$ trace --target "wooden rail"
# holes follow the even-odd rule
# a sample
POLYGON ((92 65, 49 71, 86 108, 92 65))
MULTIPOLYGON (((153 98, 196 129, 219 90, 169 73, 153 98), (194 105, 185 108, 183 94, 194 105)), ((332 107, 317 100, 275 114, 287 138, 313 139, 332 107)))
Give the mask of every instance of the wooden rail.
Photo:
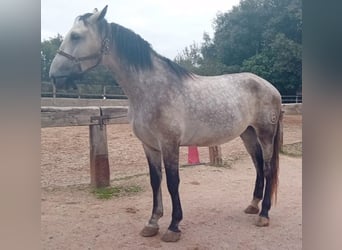
POLYGON ((127 113, 128 111, 128 107, 124 106, 107 107, 104 106, 100 107, 41 107, 41 127, 54 127, 77 126, 83 126, 99 124, 99 121, 94 118, 101 116, 105 117, 104 122, 106 124, 121 124, 128 123, 127 113))

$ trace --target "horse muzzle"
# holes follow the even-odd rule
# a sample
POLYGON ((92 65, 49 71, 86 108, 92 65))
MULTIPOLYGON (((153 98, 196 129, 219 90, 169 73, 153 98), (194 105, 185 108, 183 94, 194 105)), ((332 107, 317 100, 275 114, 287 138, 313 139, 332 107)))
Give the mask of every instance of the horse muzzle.
POLYGON ((52 62, 50 67, 49 76, 52 80, 56 87, 58 88, 62 87, 63 88, 70 86, 75 87, 74 80, 77 80, 81 78, 82 72, 80 65, 63 57, 59 55, 56 55, 52 62))
POLYGON ((81 79, 81 75, 72 75, 68 76, 64 76, 54 77, 52 76, 51 78, 56 88, 69 89, 77 89, 77 87, 75 83, 75 80, 77 80, 81 79))

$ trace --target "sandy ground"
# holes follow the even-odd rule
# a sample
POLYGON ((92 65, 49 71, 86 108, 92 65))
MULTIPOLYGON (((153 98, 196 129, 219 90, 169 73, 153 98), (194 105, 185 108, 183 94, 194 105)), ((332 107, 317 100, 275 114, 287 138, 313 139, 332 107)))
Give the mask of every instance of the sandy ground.
MULTIPOLYGON (((244 148, 240 137, 222 146, 222 153, 226 167, 215 167, 206 165, 186 166, 182 167, 180 173, 180 193, 183 209, 183 220, 180 225, 182 232, 181 240, 176 243, 165 243, 160 240, 161 234, 166 231, 171 217, 171 204, 164 177, 163 188, 164 217, 160 219, 160 234, 151 238, 144 238, 138 235, 151 214, 152 198, 146 160, 140 143, 132 133, 129 125, 109 125, 107 129, 111 178, 111 185, 138 186, 143 190, 139 193, 115 197, 108 200, 98 199, 91 191, 89 169, 89 148, 88 127, 45 128, 41 130, 41 240, 43 249, 152 249, 156 248, 167 249, 258 249, 262 250, 289 249, 293 250, 302 249, 302 158, 280 155, 280 184, 278 192, 278 204, 270 210, 271 223, 268 228, 259 228, 253 225, 258 216, 244 214, 243 210, 251 201, 255 178, 255 171, 252 163, 244 148)), ((284 145, 302 141, 302 117, 298 115, 287 115, 284 119, 284 145)), ((200 159, 204 164, 209 161, 208 148, 199 148, 200 159)), ((181 148, 180 165, 187 165, 187 148, 181 148)))

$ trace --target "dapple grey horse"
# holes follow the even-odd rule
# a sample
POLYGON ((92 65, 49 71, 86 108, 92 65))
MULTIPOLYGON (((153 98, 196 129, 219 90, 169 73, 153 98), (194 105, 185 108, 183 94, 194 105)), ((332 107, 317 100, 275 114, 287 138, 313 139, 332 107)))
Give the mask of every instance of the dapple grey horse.
POLYGON ((252 202, 244 211, 251 214, 259 214, 256 226, 268 226, 272 198, 276 197, 278 181, 279 151, 281 136, 282 115, 281 110, 281 97, 278 91, 267 81, 251 73, 240 73, 215 76, 200 76, 189 72, 177 64, 155 52, 147 42, 134 32, 116 23, 108 23, 104 17, 107 11, 107 5, 101 12, 95 9, 93 13, 87 13, 76 18, 71 29, 66 35, 51 65, 50 76, 57 86, 101 64, 108 68, 122 88, 129 101, 129 119, 135 135, 141 140, 148 163, 153 194, 153 204, 152 215, 140 234, 144 236, 155 236, 159 231, 158 221, 163 215, 162 195, 161 191, 162 167, 163 161, 166 174, 167 185, 172 201, 172 219, 167 231, 162 237, 162 241, 178 241, 180 236, 179 224, 183 217, 179 193, 179 147, 191 145, 204 146, 219 145, 240 136, 256 167, 256 179, 252 202), (258 204, 262 199, 262 205, 260 214, 258 204))

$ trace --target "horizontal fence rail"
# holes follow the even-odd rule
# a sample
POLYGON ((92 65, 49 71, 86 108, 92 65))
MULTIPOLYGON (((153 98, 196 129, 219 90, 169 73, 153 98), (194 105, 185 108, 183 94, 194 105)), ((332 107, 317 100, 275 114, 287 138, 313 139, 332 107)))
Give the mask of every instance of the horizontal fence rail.
POLYGON ((107 85, 103 83, 94 83, 90 84, 80 83, 76 83, 76 88, 70 88, 66 90, 60 89, 56 89, 54 85, 50 82, 41 82, 41 97, 65 98, 85 98, 90 99, 88 98, 99 99, 127 99, 127 98, 123 91, 121 87, 116 85, 107 85))
POLYGON ((61 98, 65 98, 92 99, 127 99, 127 97, 126 95, 114 94, 108 94, 80 93, 74 93, 58 92, 54 93, 50 92, 41 92, 41 97, 61 98))
POLYGON ((100 107, 41 107, 41 128, 50 127, 80 126, 85 126, 89 125, 100 124, 96 117, 101 117, 103 124, 121 124, 128 123, 127 112, 128 114, 128 106, 123 106, 107 107, 104 106, 100 107))
MULTIPOLYGON (((41 93, 41 97, 63 98, 96 99, 127 99, 127 97, 122 90, 120 86, 107 85, 103 84, 77 84, 77 89, 70 89, 67 91, 56 90, 50 82, 42 82, 41 93), (90 87, 91 86, 95 89, 91 89, 90 87)), ((302 103, 302 97, 301 93, 296 95, 282 95, 282 103, 302 103)))
MULTIPOLYGON (((56 93, 50 92, 41 92, 41 97, 46 98, 68 98, 89 99, 127 99, 127 96, 123 94, 112 94, 92 93, 78 93, 54 92, 56 93)), ((302 96, 300 95, 286 95, 282 96, 282 103, 302 103, 302 96)))
POLYGON ((282 103, 302 103, 302 95, 285 95, 283 96, 282 97, 282 103))

